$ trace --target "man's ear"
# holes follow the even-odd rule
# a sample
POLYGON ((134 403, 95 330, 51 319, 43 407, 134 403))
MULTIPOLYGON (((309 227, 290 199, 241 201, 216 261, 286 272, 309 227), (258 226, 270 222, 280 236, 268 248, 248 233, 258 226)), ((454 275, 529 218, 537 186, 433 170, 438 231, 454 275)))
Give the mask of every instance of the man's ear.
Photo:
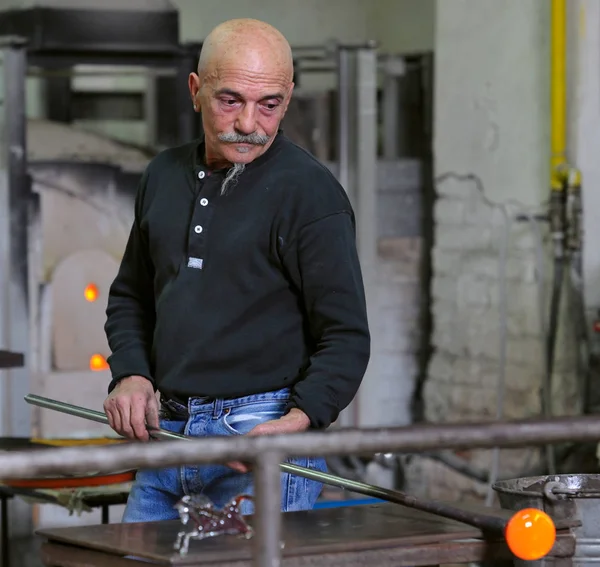
POLYGON ((199 76, 195 73, 190 73, 188 80, 188 84, 191 100, 193 105, 196 112, 201 112, 201 107, 200 96, 199 96, 201 84, 199 76))
POLYGON ((288 91, 284 100, 283 105, 283 112, 284 116, 287 111, 293 92, 295 86, 293 82, 289 85, 288 91))

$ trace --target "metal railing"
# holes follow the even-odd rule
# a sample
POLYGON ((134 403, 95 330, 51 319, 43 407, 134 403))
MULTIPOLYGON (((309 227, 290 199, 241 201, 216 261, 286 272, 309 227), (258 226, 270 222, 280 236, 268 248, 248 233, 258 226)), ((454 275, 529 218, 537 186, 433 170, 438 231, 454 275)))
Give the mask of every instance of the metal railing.
POLYGON ((279 566, 281 554, 280 465, 289 456, 324 456, 403 451, 423 452, 436 449, 480 449, 498 447, 514 448, 549 443, 596 441, 600 439, 600 418, 586 416, 500 422, 417 425, 404 427, 351 430, 338 430, 258 437, 214 437, 190 440, 183 442, 170 440, 146 443, 131 443, 106 446, 57 448, 40 451, 16 451, 4 455, 0 461, 0 478, 8 479, 36 477, 40 475, 72 473, 85 473, 91 470, 106 473, 125 468, 153 468, 243 460, 254 463, 253 471, 255 479, 254 547, 253 564, 262 567, 279 566))

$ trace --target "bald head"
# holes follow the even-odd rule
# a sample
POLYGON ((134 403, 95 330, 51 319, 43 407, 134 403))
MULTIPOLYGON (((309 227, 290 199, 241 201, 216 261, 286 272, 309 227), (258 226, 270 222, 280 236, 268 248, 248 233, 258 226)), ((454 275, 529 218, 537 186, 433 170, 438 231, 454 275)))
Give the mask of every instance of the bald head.
POLYGON ((291 81, 293 74, 293 60, 291 47, 282 33, 269 24, 258 20, 246 18, 229 20, 219 25, 211 31, 204 41, 198 64, 198 75, 201 77, 218 72, 219 67, 226 66, 232 63, 239 65, 244 63, 254 67, 268 67, 286 76, 291 81))
POLYGON ((206 160, 216 167, 226 167, 231 164, 242 167, 267 151, 276 136, 281 121, 286 113, 293 89, 293 61, 291 47, 283 35, 271 25, 254 19, 235 19, 220 24, 205 39, 199 61, 198 72, 190 74, 189 81, 190 94, 196 111, 201 112, 205 138, 206 160))

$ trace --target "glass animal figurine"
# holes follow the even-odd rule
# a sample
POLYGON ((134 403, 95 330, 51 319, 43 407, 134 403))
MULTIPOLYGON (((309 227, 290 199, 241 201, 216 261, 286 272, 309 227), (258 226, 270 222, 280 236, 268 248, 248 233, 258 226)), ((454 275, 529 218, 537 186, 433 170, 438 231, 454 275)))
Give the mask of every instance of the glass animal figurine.
POLYGON ((250 495, 241 495, 233 498, 221 509, 216 508, 209 498, 202 495, 187 495, 178 501, 175 507, 178 511, 181 522, 187 529, 183 529, 178 532, 174 548, 182 556, 187 555, 191 538, 200 540, 221 535, 239 535, 249 540, 253 535, 252 527, 245 521, 240 511, 241 503, 245 500, 254 501, 250 495))

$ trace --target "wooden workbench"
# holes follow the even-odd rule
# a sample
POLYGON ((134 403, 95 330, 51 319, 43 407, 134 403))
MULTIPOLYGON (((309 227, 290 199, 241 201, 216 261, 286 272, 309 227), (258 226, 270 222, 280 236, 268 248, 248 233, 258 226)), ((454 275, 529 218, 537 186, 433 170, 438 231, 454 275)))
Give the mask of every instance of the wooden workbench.
MULTIPOLYGON (((368 565, 383 567, 430 566, 451 563, 456 564, 513 558, 503 541, 485 541, 478 529, 456 522, 393 504, 378 504, 283 514, 283 567, 294 567, 322 565, 345 567, 368 565)), ((177 521, 151 523, 121 524, 40 530, 37 534, 43 538, 42 561, 48 567, 139 567, 145 563, 123 557, 134 556, 160 566, 199 567, 214 565, 221 567, 252 567, 252 542, 233 536, 222 536, 202 541, 191 541, 188 556, 180 557, 172 547, 181 524, 177 521)), ((551 555, 570 558, 574 552, 574 538, 568 533, 560 533, 551 555)), ((495 514, 508 518, 510 513, 494 509, 495 514)))

